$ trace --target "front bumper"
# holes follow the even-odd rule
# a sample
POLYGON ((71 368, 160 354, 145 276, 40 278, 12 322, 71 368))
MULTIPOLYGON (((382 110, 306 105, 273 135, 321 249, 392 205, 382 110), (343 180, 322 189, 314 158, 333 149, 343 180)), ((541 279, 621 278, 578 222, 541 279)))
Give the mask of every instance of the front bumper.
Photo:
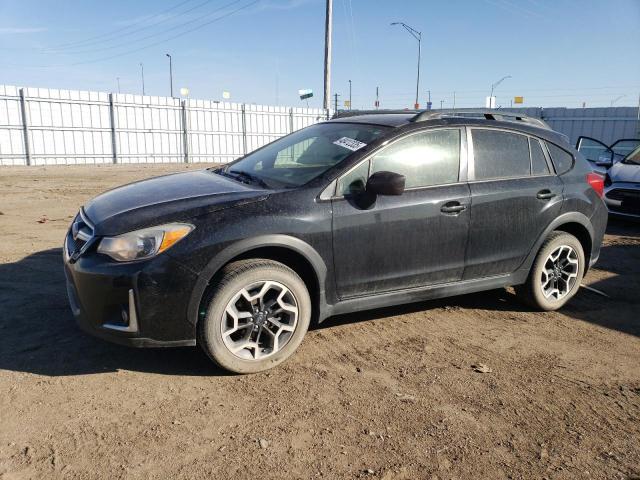
POLYGON ((617 182, 604 189, 604 199, 610 215, 617 218, 633 220, 640 220, 640 189, 637 183, 621 182, 617 182))
POLYGON ((128 263, 118 263, 90 249, 74 261, 70 261, 66 240, 63 252, 67 291, 72 312, 80 328, 90 334, 115 343, 138 347, 195 345, 195 319, 188 321, 187 308, 191 292, 198 276, 164 253, 150 260, 128 263))

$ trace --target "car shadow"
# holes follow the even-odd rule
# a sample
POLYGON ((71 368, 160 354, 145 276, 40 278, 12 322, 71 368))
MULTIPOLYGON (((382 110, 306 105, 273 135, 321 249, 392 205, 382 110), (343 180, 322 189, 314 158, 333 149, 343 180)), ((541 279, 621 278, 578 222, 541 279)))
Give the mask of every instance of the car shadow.
MULTIPOLYGON (((35 253, 13 263, 0 264, 0 369, 25 372, 50 376, 78 375, 126 370, 171 375, 204 376, 227 375, 227 372, 217 367, 197 348, 136 349, 112 344, 92 337, 79 330, 68 306, 60 248, 35 253)), ((640 249, 637 241, 640 236, 640 226, 612 223, 609 231, 619 236, 614 241, 603 247, 600 260, 591 275, 598 279, 589 285, 607 294, 608 298, 582 288, 573 300, 561 310, 566 315, 604 327, 640 337, 640 249)), ((530 311, 507 290, 502 289, 473 294, 354 313, 332 317, 313 329, 322 329, 439 308, 453 308, 516 312, 530 311)))
POLYGON ((226 371, 216 367, 200 349, 187 347, 181 348, 136 349, 109 343, 95 338, 80 331, 76 324, 68 304, 62 261, 62 253, 60 247, 35 253, 17 262, 0 265, 0 369, 19 371, 52 376, 76 375, 127 370, 147 372, 170 375, 191 375, 198 376, 227 375, 226 371))

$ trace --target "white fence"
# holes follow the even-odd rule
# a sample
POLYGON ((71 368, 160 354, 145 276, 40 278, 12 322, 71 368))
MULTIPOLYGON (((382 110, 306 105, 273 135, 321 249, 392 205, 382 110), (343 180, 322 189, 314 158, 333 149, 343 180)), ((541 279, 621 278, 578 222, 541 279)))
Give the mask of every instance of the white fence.
POLYGON ((52 165, 118 163, 205 162, 226 163, 291 132, 328 118, 328 112, 321 109, 254 105, 190 99, 182 100, 174 98, 98 92, 0 86, 0 165, 52 165))

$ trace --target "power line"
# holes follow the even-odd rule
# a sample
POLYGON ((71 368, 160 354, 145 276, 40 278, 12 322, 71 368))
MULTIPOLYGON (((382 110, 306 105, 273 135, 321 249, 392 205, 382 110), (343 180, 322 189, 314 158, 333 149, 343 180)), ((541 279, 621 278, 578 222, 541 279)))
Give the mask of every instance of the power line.
MULTIPOLYGON (((5 65, 18 68, 45 68, 66 67, 82 65, 96 63, 113 59, 132 54, 170 41, 196 31, 209 25, 229 17, 260 2, 262 0, 254 0, 246 4, 206 22, 185 31, 159 41, 148 44, 141 47, 110 56, 84 61, 67 64, 41 65, 5 65)), ((236 3, 241 0, 235 0, 235 1, 227 5, 228 6, 236 3)))
MULTIPOLYGON (((80 65, 99 62, 109 60, 134 53, 170 41, 188 34, 200 29, 211 24, 226 18, 236 13, 256 4, 262 0, 253 0, 253 1, 227 13, 213 19, 193 28, 157 42, 119 54, 89 61, 73 63, 71 66, 75 66, 80 65)), ((237 3, 237 0, 231 3, 237 3)))
MULTIPOLYGON (((72 52, 70 53, 77 54, 90 53, 117 49, 124 46, 129 46, 133 43, 139 42, 163 35, 169 32, 180 29, 188 25, 196 23, 210 17, 214 14, 234 5, 240 2, 242 0, 235 0, 215 9, 212 11, 202 16, 192 20, 187 21, 173 27, 138 38, 133 39, 123 42, 98 48, 93 48, 89 50, 84 50, 72 52)), ((211 0, 207 0, 192 9, 198 8, 203 5, 211 2, 211 0)))
POLYGON ((160 16, 170 12, 194 0, 185 0, 176 5, 150 16, 143 20, 138 21, 122 27, 115 30, 81 40, 52 47, 47 50, 53 50, 62 49, 83 44, 93 44, 95 40, 120 34, 122 32, 138 24, 160 16))

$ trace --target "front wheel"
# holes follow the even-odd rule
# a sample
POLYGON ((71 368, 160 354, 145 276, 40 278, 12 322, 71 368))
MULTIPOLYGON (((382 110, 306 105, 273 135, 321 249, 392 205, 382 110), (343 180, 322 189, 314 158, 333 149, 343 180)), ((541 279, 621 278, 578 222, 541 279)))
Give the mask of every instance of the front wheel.
POLYGON ((254 373, 274 367, 291 356, 300 344, 308 328, 311 316, 311 302, 306 286, 301 278, 290 268, 278 262, 262 259, 248 259, 229 264, 216 281, 217 285, 209 298, 205 317, 198 324, 198 342, 208 356, 221 367, 236 373, 254 373))
POLYGON ((543 243, 532 266, 529 276, 526 283, 515 288, 517 296, 525 303, 537 309, 548 311, 556 310, 563 306, 578 290, 585 271, 585 258, 582 246, 578 239, 572 235, 565 232, 556 231, 551 233, 543 243))

